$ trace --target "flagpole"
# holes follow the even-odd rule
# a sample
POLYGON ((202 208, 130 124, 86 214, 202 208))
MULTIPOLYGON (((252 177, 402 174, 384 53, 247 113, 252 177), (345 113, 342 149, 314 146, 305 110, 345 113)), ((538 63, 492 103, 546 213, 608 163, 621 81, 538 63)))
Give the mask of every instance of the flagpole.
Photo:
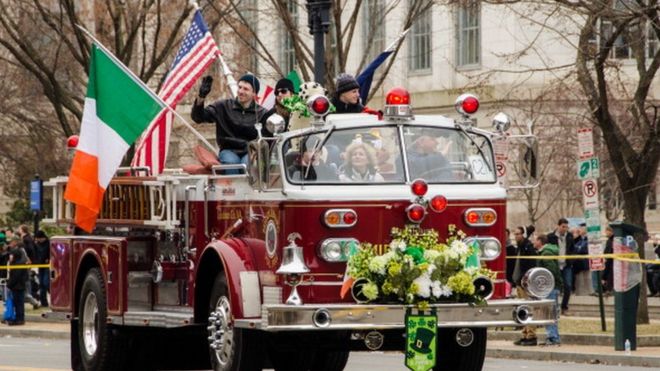
POLYGON ((409 27, 400 34, 384 51, 385 52, 390 51, 394 51, 395 48, 400 41, 406 36, 409 31, 411 27, 409 27))
POLYGON ((76 24, 76 27, 85 33, 88 37, 92 39, 96 45, 110 57, 134 82, 140 86, 154 99, 158 102, 161 107, 166 109, 182 121, 187 128, 191 130, 193 134, 216 154, 219 150, 213 146, 189 123, 174 109, 165 102, 155 93, 138 77, 98 40, 87 30, 83 27, 76 24))
POLYGON ((229 87, 233 98, 237 98, 238 86, 236 81, 233 77, 233 74, 224 60, 221 53, 219 51, 218 54, 218 60, 220 61, 223 71, 223 73, 227 81, 227 83, 229 87))

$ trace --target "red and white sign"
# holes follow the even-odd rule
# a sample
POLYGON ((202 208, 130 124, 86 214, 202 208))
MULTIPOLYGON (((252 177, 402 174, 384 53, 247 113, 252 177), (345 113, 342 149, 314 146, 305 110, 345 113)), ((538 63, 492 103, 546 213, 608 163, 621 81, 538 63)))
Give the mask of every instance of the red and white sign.
POLYGON ((503 137, 498 137, 493 140, 493 147, 495 158, 498 162, 502 161, 503 162, 508 159, 508 142, 506 137, 502 136, 503 137))
POLYGON ((582 182, 583 205, 585 209, 599 209, 599 198, 598 185, 596 180, 592 179, 587 179, 582 182))
POLYGON ((502 161, 496 161, 496 169, 498 178, 502 178, 506 176, 506 163, 502 161))
MULTIPOLYGON (((605 258, 589 258, 589 267, 590 271, 603 271, 605 268, 605 258)), ((604 246, 598 243, 592 243, 590 242, 588 246, 588 251, 589 255, 599 255, 603 254, 604 246)))
POLYGON ((585 159, 594 156, 593 133, 591 128, 581 128, 577 130, 578 142, 578 154, 580 159, 585 159))

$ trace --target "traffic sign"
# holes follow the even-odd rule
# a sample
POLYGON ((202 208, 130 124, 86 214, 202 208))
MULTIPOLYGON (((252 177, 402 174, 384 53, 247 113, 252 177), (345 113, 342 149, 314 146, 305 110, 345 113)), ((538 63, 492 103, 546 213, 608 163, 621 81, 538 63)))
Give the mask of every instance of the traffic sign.
POLYGON ((599 178, 600 174, 600 170, 599 159, 596 157, 586 159, 577 161, 577 172, 579 180, 592 179, 599 178))
POLYGON ((587 179, 582 182, 583 205, 585 209, 598 209, 599 205, 599 198, 598 185, 596 180, 591 179, 587 179))
POLYGON ((506 137, 502 136, 494 139, 493 143, 495 159, 498 161, 506 161, 508 158, 508 142, 506 137))
POLYGON ((501 161, 496 161, 496 167, 498 179, 506 176, 506 166, 505 162, 501 161))
POLYGON ((581 128, 577 130, 578 140, 578 152, 579 158, 584 159, 594 156, 593 137, 593 133, 591 128, 581 128))
POLYGON ((600 217, 600 213, 598 209, 587 209, 584 214, 585 216, 585 220, 588 236, 589 241, 595 241, 599 239, 601 234, 600 217))
POLYGON ((42 211, 43 191, 43 181, 40 179, 35 179, 30 182, 30 211, 42 211))

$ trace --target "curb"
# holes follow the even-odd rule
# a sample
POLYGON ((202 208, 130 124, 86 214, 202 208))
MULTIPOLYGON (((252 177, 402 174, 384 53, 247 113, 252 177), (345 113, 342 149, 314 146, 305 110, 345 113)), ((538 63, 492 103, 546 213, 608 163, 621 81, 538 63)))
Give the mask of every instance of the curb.
POLYGON ((54 339, 69 340, 70 336, 69 332, 46 330, 31 329, 9 328, 3 325, 0 329, 0 337, 12 337, 31 338, 54 339))
POLYGON ((515 350, 492 348, 486 351, 486 357, 544 361, 567 362, 595 364, 603 364, 624 366, 647 367, 660 368, 660 357, 629 356, 623 355, 589 354, 591 353, 582 354, 559 352, 554 352, 531 350, 515 350))
MULTIPOLYGON (((562 343, 568 345, 583 345, 588 346, 592 345, 603 346, 614 346, 614 336, 609 334, 582 334, 570 333, 566 334, 560 334, 562 343)), ((488 331, 488 340, 501 340, 513 342, 520 337, 520 331, 488 331)), ((637 347, 660 347, 660 336, 656 335, 637 335, 637 347)), ((545 341, 545 334, 537 334, 539 341, 545 341)))

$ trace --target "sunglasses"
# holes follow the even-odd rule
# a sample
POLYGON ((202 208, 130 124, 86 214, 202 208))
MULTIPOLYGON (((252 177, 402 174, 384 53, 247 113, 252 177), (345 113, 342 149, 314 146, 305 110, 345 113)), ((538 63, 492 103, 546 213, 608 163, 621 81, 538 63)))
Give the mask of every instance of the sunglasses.
POLYGON ((277 95, 281 94, 285 94, 289 92, 290 90, 286 88, 279 88, 281 89, 277 89, 276 92, 277 95))

